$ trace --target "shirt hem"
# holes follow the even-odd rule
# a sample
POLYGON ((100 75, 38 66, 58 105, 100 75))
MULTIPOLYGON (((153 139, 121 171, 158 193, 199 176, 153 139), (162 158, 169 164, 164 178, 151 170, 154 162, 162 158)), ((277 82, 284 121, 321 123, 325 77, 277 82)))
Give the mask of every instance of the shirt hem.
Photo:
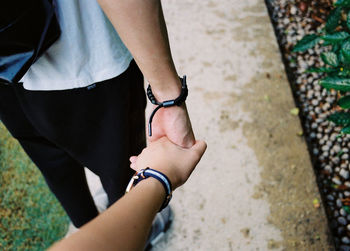
MULTIPOLYGON (((23 88, 30 91, 51 91, 66 90, 86 87, 95 83, 102 82, 102 81, 116 77, 120 75, 127 70, 128 67, 133 58, 130 54, 124 59, 123 63, 118 62, 117 67, 105 69, 101 71, 95 72, 86 77, 73 79, 74 80, 58 81, 57 82, 47 81, 50 83, 49 86, 45 80, 45 85, 40 86, 40 83, 36 83, 32 85, 25 82, 23 84, 23 88), (39 87, 37 87, 36 89, 35 85, 39 87)), ((42 80, 39 82, 43 82, 42 80)))

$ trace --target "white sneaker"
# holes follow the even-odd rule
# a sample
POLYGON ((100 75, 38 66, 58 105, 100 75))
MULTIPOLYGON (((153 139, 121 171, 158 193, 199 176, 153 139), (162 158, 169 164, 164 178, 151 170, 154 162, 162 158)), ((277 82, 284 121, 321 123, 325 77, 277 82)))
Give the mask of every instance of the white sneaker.
POLYGON ((174 217, 171 209, 169 205, 168 206, 158 213, 153 221, 153 222, 150 234, 146 243, 145 250, 149 250, 153 247, 165 236, 165 232, 169 229, 174 217))

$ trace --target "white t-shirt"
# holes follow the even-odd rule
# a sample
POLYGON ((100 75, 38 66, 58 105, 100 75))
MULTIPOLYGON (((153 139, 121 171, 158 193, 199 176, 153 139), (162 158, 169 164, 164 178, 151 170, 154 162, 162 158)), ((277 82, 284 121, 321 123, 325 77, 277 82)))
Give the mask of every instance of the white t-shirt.
POLYGON ((57 10, 58 18, 62 32, 60 37, 31 67, 22 79, 24 88, 28 90, 60 90, 85 87, 94 83, 115 77, 119 75, 126 70, 132 58, 131 54, 122 42, 114 28, 103 12, 96 0, 57 0, 57 10))

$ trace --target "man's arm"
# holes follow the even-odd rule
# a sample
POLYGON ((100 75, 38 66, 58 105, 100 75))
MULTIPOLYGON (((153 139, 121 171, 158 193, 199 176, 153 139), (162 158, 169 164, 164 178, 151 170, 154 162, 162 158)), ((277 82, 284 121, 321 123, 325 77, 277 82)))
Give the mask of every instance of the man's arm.
MULTIPOLYGON (((152 86, 152 90, 158 101, 163 101, 177 98, 181 91, 181 85, 171 54, 167 32, 160 0, 98 0, 102 8, 112 23, 124 43, 128 48, 145 77, 152 86)), ((195 141, 186 107, 184 104, 182 107, 172 107, 159 110, 155 116, 153 124, 153 134, 151 141, 166 135, 172 141, 177 144, 185 147, 189 147, 193 145, 195 141)))

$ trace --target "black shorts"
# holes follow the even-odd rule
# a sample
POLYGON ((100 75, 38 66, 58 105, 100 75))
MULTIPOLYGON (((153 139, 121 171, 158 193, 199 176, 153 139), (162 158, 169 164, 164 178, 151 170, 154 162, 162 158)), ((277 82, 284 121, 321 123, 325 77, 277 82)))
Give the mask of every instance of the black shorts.
POLYGON ((83 169, 84 166, 99 176, 111 204, 121 197, 133 172, 129 167, 129 157, 140 153, 145 146, 145 114, 146 98, 143 85, 143 76, 136 64, 133 60, 126 71, 117 77, 83 88, 58 91, 30 91, 23 89, 22 85, 10 86, 0 85, 0 118, 10 132, 20 143, 29 156, 42 172, 49 186, 61 203, 75 225, 79 227, 94 217, 98 214, 88 189, 83 169))

